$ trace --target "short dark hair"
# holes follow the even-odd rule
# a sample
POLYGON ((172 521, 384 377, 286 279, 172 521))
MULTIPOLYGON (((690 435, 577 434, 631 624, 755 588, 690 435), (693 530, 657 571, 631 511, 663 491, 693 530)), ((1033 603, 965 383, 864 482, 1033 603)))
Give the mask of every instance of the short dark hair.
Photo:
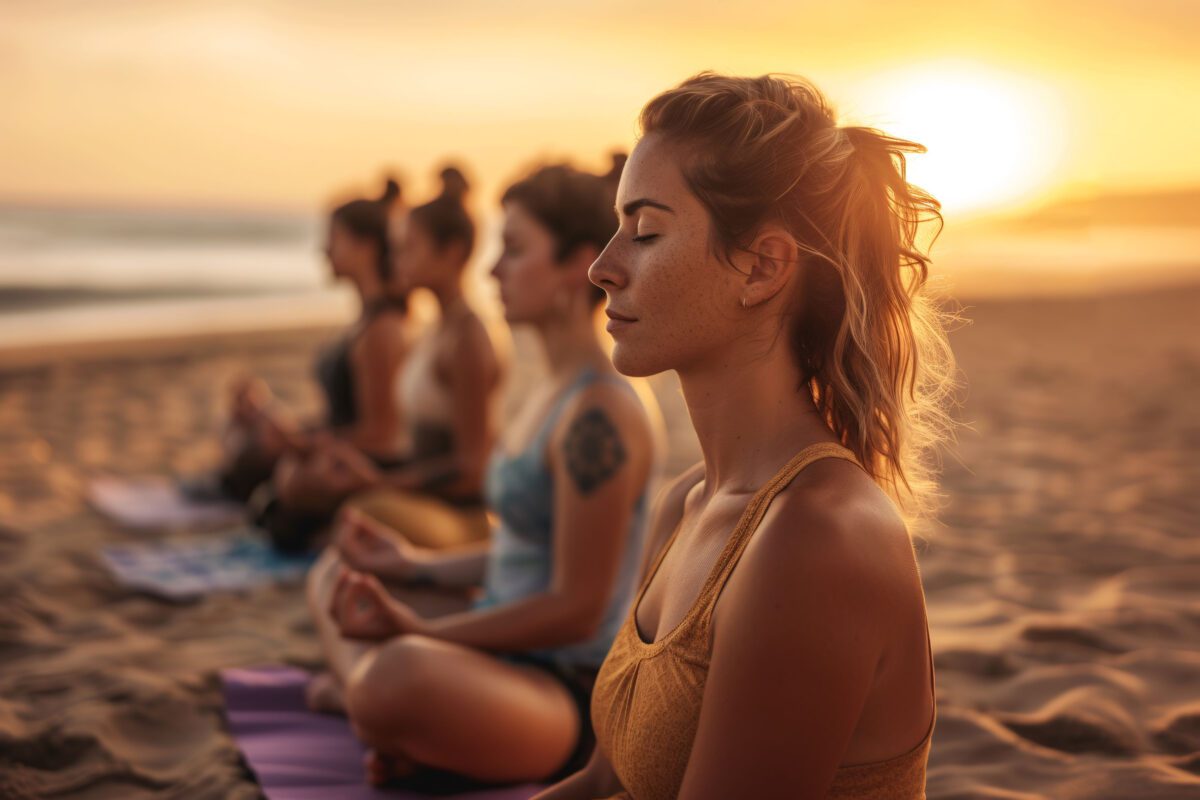
MULTIPOLYGON (((599 251, 603 250, 616 231, 618 223, 614 209, 616 188, 626 157, 624 153, 615 153, 613 157, 613 166, 607 174, 599 175, 579 170, 567 164, 557 164, 540 167, 526 177, 508 187, 501 199, 502 204, 517 202, 548 229, 556 241, 555 259, 559 262, 566 260, 581 246, 592 245, 599 251)), ((593 302, 601 302, 606 294, 598 287, 593 288, 593 302)))

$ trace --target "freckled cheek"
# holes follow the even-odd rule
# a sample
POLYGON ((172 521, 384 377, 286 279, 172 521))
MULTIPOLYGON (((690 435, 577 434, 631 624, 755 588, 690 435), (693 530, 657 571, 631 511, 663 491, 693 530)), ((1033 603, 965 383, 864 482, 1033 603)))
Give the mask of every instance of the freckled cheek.
POLYGON ((703 339, 705 332, 705 322, 711 302, 711 287, 706 284, 699 272, 703 264, 697 262, 697 255, 686 249, 670 253, 663 253, 653 268, 646 271, 640 305, 646 309, 646 315, 651 321, 657 347, 665 351, 677 351, 703 339))

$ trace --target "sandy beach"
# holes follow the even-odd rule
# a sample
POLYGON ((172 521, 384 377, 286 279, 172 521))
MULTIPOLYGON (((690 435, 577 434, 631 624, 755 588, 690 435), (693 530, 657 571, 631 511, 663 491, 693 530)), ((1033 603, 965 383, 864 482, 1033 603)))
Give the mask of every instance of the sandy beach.
MULTIPOLYGON (((959 442, 944 462, 946 504, 939 525, 917 544, 927 597, 938 676, 939 716, 928 773, 929 798, 1111 799, 1200 797, 1200 419, 1199 285, 1141 294, 967 303, 968 323, 951 337, 967 381, 959 442)), ((300 586, 278 586, 175 605, 123 590, 107 575, 96 554, 100 545, 186 534, 124 531, 87 508, 83 494, 89 476, 194 473, 213 464, 225 382, 242 370, 256 371, 295 409, 315 411, 317 396, 308 381, 311 353, 329 332, 309 330, 57 350, 50 358, 33 350, 0 357, 0 798, 256 797, 259 792, 224 727, 216 669, 279 662, 316 668, 320 657, 300 586)), ((673 376, 651 381, 669 428, 668 474, 696 460, 696 447, 673 376)), ((535 375, 527 365, 513 375, 509 409, 535 375)))

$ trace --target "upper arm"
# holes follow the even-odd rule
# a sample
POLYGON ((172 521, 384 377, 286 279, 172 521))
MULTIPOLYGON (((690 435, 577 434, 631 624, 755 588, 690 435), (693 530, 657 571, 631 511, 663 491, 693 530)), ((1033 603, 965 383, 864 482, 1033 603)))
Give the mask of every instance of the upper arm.
POLYGON ((742 795, 760 797, 824 797, 848 746, 872 685, 882 653, 888 613, 887 574, 861 536, 852 534, 836 513, 819 512, 802 519, 797 513, 782 513, 757 533, 722 593, 698 728, 680 796, 689 799, 742 795))
POLYGON ((356 342, 353 354, 355 363, 354 376, 356 401, 360 423, 366 428, 379 431, 384 436, 389 435, 398 422, 394 389, 395 378, 402 358, 404 349, 402 331, 399 321, 384 315, 372 321, 356 342))
POLYGON ((469 317, 456 333, 453 346, 448 349, 445 367, 442 371, 449 383, 453 406, 452 423, 457 451, 467 457, 481 460, 486 457, 492 443, 490 402, 497 384, 497 364, 486 329, 478 319, 469 317))
POLYGON ((639 402, 624 388, 610 384, 596 384, 580 392, 560 417, 548 446, 548 461, 554 479, 554 592, 597 615, 597 620, 607 606, 638 503, 644 493, 653 461, 653 447, 647 417, 639 402))

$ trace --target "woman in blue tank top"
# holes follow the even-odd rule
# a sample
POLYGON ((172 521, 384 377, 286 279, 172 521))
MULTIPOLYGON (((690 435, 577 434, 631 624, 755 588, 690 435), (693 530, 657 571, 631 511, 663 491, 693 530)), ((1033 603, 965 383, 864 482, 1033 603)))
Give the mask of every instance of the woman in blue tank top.
POLYGON ((350 514, 341 519, 335 543, 310 574, 309 594, 332 672, 310 686, 310 703, 319 709, 347 711, 359 735, 373 750, 367 766, 373 782, 400 779, 413 789, 553 779, 585 763, 591 748, 588 708, 592 681, 628 608, 640 564, 648 492, 655 466, 653 413, 612 366, 595 326, 595 312, 604 295, 587 281, 587 269, 615 230, 613 199, 622 158, 609 176, 594 176, 565 166, 546 167, 510 187, 504 195, 504 250, 493 270, 509 324, 530 327, 544 352, 547 370, 506 430, 488 465, 484 495, 496 522, 491 541, 447 553, 418 549, 363 516, 350 514))

